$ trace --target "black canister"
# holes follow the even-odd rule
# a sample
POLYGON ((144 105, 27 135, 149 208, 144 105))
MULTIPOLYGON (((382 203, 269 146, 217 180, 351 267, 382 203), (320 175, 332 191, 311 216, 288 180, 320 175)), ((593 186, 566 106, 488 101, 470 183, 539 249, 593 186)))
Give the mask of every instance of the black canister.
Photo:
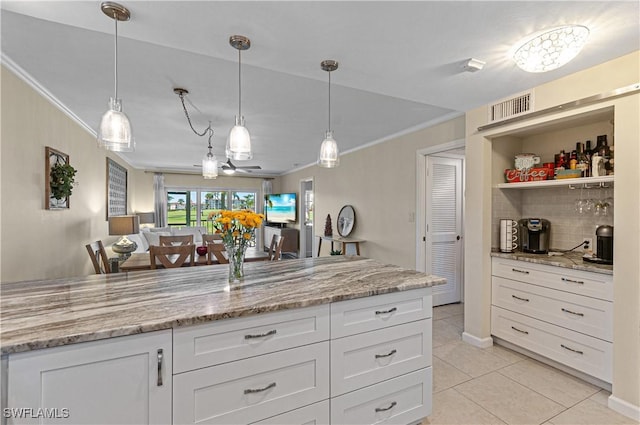
POLYGON ((597 227, 596 231, 597 245, 597 249, 596 254, 598 258, 605 261, 609 264, 613 264, 613 226, 607 225, 602 225, 597 227))

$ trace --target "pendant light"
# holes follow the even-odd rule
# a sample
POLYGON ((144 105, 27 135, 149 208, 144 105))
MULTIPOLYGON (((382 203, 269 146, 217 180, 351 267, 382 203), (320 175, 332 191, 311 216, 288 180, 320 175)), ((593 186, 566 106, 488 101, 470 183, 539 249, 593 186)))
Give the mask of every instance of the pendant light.
POLYGON ((331 72, 336 70, 338 67, 338 62, 334 60, 325 60, 321 62, 321 68, 329 73, 329 81, 328 88, 329 86, 328 107, 328 129, 325 134, 325 138, 321 145, 317 163, 320 166, 326 168, 333 168, 339 166, 339 152, 337 144, 333 136, 333 132, 331 129, 331 72))
POLYGON ((230 37, 229 42, 232 47, 238 50, 238 73, 239 103, 238 114, 235 118, 235 124, 230 130, 226 146, 226 157, 237 160, 249 160, 253 157, 252 153, 250 135, 248 130, 245 125, 241 109, 241 51, 249 49, 251 44, 249 38, 239 35, 234 35, 230 37))
POLYGON ((210 121, 207 128, 201 133, 197 132, 193 126, 185 105, 184 96, 188 94, 188 90, 181 88, 174 88, 173 90, 179 97, 186 117, 191 130, 197 135, 201 137, 208 134, 208 152, 204 157, 202 161, 202 174, 204 179, 215 179, 218 175, 218 162, 212 150, 211 140, 214 134, 210 121))
POLYGON ((103 147, 108 150, 123 152, 130 152, 134 150, 135 146, 130 122, 127 116, 122 111, 122 105, 121 101, 118 97, 118 66, 117 62, 118 54, 117 33, 118 21, 128 21, 130 18, 130 13, 128 9, 119 4, 111 2, 102 2, 101 7, 102 12, 115 21, 115 65, 114 78, 115 86, 114 97, 110 98, 109 105, 109 109, 102 117, 99 129, 97 135, 97 142, 99 147, 103 147))

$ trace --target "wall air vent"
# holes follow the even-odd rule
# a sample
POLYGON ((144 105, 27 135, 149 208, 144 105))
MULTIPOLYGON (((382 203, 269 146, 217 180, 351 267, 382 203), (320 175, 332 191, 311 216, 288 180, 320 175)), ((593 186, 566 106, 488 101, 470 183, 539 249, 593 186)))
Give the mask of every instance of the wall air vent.
POLYGON ((489 123, 497 122, 532 112, 534 110, 533 105, 533 91, 525 92, 512 97, 500 100, 493 104, 489 105, 488 110, 488 119, 489 123))

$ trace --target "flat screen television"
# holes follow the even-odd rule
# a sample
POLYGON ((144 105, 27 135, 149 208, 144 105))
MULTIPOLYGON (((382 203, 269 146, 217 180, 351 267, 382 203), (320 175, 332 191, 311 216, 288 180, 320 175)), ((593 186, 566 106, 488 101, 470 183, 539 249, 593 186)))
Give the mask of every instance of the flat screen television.
POLYGON ((265 195, 265 218, 267 223, 284 224, 295 223, 297 220, 297 193, 281 193, 279 194, 271 194, 265 195))

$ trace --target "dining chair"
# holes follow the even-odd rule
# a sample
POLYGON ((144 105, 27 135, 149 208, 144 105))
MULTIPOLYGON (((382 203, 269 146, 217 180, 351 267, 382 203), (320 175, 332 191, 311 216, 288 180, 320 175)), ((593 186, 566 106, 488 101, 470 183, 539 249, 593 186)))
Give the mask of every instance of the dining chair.
POLYGON ((101 240, 99 240, 86 245, 86 248, 90 256, 96 274, 107 274, 111 273, 111 271, 106 251, 101 240), (102 267, 100 263, 100 262, 102 262, 102 267))
POLYGON ((284 240, 284 236, 274 234, 271 242, 269 250, 268 261, 276 261, 281 259, 281 253, 284 240))
POLYGON ((173 246, 188 245, 193 244, 193 235, 181 235, 165 236, 161 235, 159 238, 159 242, 160 246, 173 246))
POLYGON ((222 239, 221 235, 217 233, 213 233, 215 234, 203 234, 202 237, 203 245, 205 245, 210 242, 216 242, 221 243, 222 239))
POLYGON ((228 264, 229 262, 228 258, 223 254, 226 250, 225 246, 221 243, 211 242, 207 242, 207 264, 214 264, 213 257, 217 260, 217 264, 228 264))
POLYGON ((152 270, 157 268, 156 260, 158 260, 163 267, 168 268, 175 268, 185 266, 194 266, 195 250, 195 244, 190 244, 188 245, 160 246, 151 245, 149 248, 150 256, 150 265, 152 270))

